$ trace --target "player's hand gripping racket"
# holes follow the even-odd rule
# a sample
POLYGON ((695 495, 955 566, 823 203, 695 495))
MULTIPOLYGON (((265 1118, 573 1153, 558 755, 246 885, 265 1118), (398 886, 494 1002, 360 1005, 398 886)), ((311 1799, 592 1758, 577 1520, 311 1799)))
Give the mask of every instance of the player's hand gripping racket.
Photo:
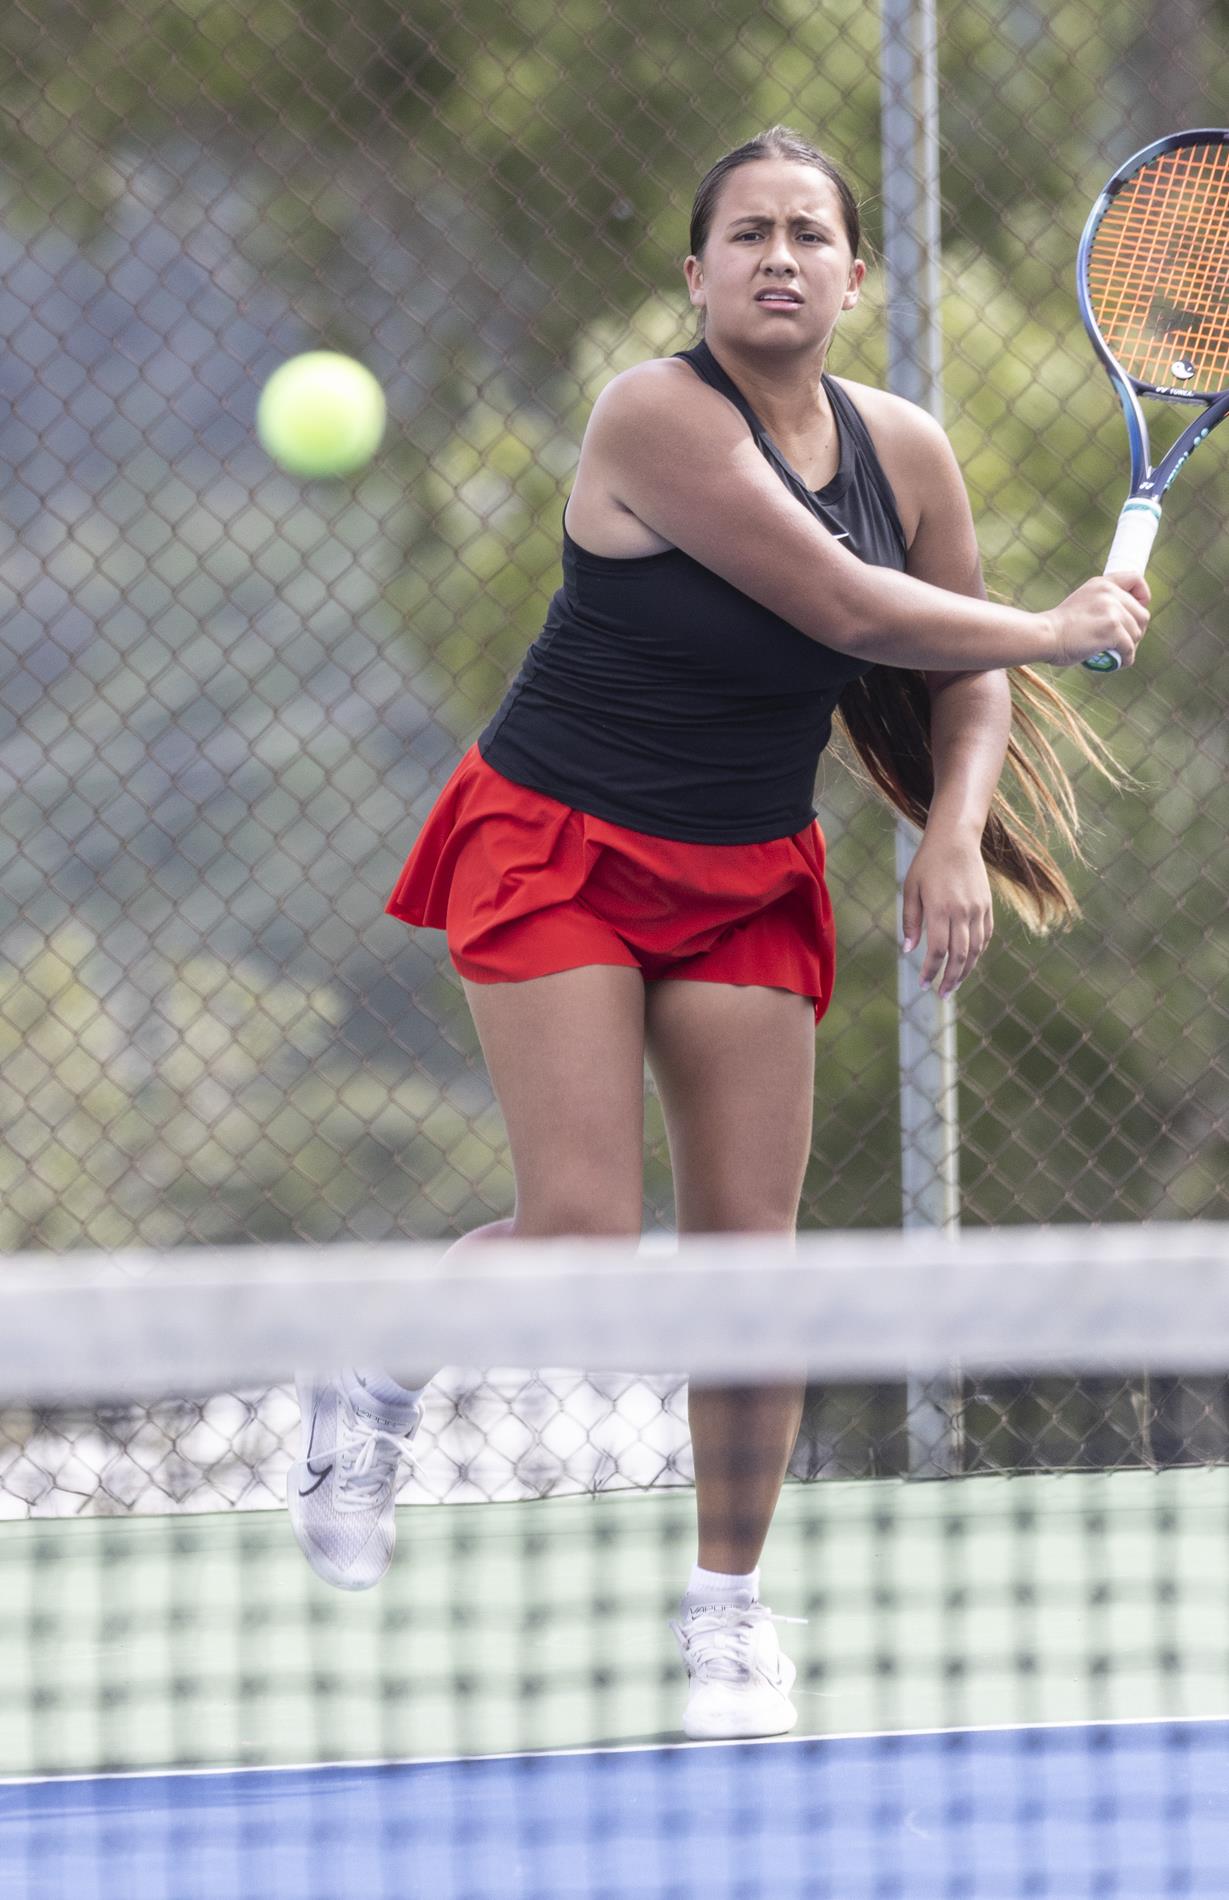
MULTIPOLYGON (((1081 237, 1077 269, 1080 313, 1123 407, 1130 444, 1132 486, 1120 515, 1105 571, 1144 572, 1159 523, 1162 499, 1181 465, 1229 411, 1229 130, 1198 129, 1161 138, 1132 157, 1110 179, 1093 208, 1081 237), (1199 412, 1155 468, 1150 467, 1148 434, 1139 396, 1198 406, 1199 412)), ((1107 650, 1083 662, 1091 671, 1110 672, 1121 666, 1120 656, 1107 650)))

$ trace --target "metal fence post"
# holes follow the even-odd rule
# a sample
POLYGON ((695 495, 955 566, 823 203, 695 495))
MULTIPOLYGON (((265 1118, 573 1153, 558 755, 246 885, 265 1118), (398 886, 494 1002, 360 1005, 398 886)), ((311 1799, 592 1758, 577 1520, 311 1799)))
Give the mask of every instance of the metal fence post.
MULTIPOLYGON (((881 0, 881 120, 889 387, 942 420, 939 260, 938 117, 935 0, 881 0)), ((898 962, 902 1225, 953 1231, 959 1222, 958 1120, 954 1005, 919 987, 922 946, 898 962)), ((909 1468, 914 1476, 940 1476, 959 1469, 962 1454, 959 1383, 953 1379, 910 1382, 908 1393, 909 1468)), ((909 825, 899 820, 896 829, 898 900, 916 839, 909 825)))

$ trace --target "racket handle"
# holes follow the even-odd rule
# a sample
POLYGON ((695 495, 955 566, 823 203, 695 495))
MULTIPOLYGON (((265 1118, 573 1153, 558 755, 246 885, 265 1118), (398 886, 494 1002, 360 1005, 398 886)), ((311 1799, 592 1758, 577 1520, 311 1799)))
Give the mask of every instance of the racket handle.
MULTIPOLYGON (((1129 499, 1121 511, 1104 572, 1145 572, 1160 520, 1162 510, 1158 501, 1138 496, 1129 499)), ((1117 671, 1121 665, 1121 658, 1115 651, 1104 651, 1082 662, 1086 668, 1098 672, 1117 671)))

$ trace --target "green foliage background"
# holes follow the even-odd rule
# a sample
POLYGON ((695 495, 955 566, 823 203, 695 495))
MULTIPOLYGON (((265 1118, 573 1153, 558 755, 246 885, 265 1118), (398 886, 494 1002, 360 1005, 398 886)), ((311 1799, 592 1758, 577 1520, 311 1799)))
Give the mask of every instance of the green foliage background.
MULTIPOLYGON (((381 917, 384 897, 434 791, 495 704, 558 584, 559 519, 591 400, 616 368, 692 340, 680 269, 694 183, 721 151, 775 120, 820 137, 863 193, 872 257, 880 234, 876 10, 847 0, 696 9, 683 0, 451 6, 372 0, 105 0, 34 10, 21 0, 0 26, 7 112, 0 124, 0 225, 9 271, 43 269, 49 335, 64 281, 87 260, 153 334, 172 263, 142 264, 147 233, 172 234, 228 313, 213 326, 203 293, 169 353, 128 346, 86 361, 23 323, 9 329, 14 362, 73 411, 82 443, 114 464, 71 516, 52 497, 75 470, 54 426, 23 423, 23 395, 0 432, 9 467, 0 581, 21 636, 7 707, 15 759, 2 816, 12 853, 0 971, 3 1246, 450 1233, 510 1207, 512 1178, 469 1021, 441 950, 381 917), (377 467, 351 486, 300 490, 268 469, 250 441, 255 394, 278 357, 319 344, 353 351, 382 376, 395 424, 377 467), (155 765, 173 735, 200 765, 227 734, 235 765, 198 792, 155 765), (64 655, 40 582, 59 587, 93 631, 64 655)), ((966 1220, 1225 1216, 1229 1131, 1224 461, 1215 442, 1184 474, 1157 550, 1155 630, 1134 673, 1109 684, 1063 679, 1133 779, 1121 793, 1078 771, 1089 862, 1075 872, 1086 916, 1068 937, 1038 942, 1010 922, 960 1003, 966 1220)), ((993 591, 1040 607, 1099 567, 1125 478, 1120 420, 1079 328, 1071 280, 1078 226, 1110 166, 1174 123, 1216 123, 1212 78, 1229 49, 1227 9, 1191 0, 1185 36, 1167 34, 1162 10, 1120 0, 950 0, 941 10, 945 397, 993 591)), ((832 759, 819 788, 843 947, 839 998, 822 1032, 809 1222, 890 1224, 899 1218, 891 824, 832 759)), ((884 284, 877 271, 832 364, 852 377, 881 378, 884 284)), ((669 1219, 669 1176, 656 1111, 645 1187, 651 1218, 669 1219)))

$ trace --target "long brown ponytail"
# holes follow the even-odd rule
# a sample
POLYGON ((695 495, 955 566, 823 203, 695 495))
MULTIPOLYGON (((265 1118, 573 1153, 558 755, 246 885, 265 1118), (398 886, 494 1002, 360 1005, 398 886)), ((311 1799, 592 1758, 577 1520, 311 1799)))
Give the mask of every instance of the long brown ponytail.
MULTIPOLYGON (((1066 738, 1086 761, 1114 784, 1123 781, 1102 741, 1059 692, 1029 667, 1011 669, 1012 721, 1003 778, 996 789, 982 839, 982 855, 995 886, 1013 909, 1038 933, 1066 927, 1079 915, 1076 899, 1044 837, 1048 831, 1079 861, 1079 820, 1073 788, 1054 746, 1055 737, 1066 738)), ((842 695, 838 719, 868 780, 883 797, 919 828, 925 825, 934 789, 929 692, 922 673, 879 667, 854 682, 842 695)))

